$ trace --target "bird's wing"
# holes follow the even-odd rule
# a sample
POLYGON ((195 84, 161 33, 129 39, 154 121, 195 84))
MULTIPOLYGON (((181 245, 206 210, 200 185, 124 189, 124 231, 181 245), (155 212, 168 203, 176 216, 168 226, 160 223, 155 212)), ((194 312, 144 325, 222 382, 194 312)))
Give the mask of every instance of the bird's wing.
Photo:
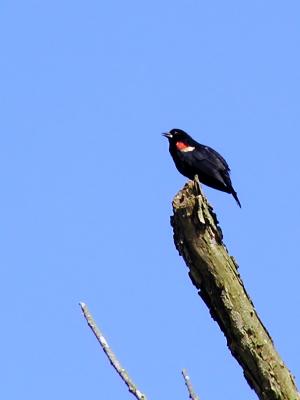
POLYGON ((216 168, 221 171, 225 171, 229 172, 230 168, 225 159, 215 150, 208 146, 200 145, 200 144, 195 148, 195 152, 193 152, 194 159, 199 161, 201 162, 205 161, 212 167, 216 168))
POLYGON ((180 158, 192 166, 198 165, 200 169, 207 170, 216 170, 224 172, 229 172, 230 168, 225 160, 218 152, 207 146, 199 145, 192 151, 183 153, 179 151, 178 154, 180 158))
POLYGON ((187 152, 182 152, 178 151, 178 155, 181 159, 187 163, 193 168, 198 169, 198 175, 204 174, 208 177, 215 179, 222 183, 226 186, 231 186, 230 178, 229 176, 230 168, 225 160, 218 152, 207 146, 202 145, 198 144, 193 151, 187 152))
POLYGON ((218 152, 211 148, 207 146, 203 146, 206 150, 208 152, 215 157, 212 158, 215 158, 219 160, 223 165, 223 169, 224 168, 229 172, 230 172, 230 168, 227 162, 226 161, 218 152))

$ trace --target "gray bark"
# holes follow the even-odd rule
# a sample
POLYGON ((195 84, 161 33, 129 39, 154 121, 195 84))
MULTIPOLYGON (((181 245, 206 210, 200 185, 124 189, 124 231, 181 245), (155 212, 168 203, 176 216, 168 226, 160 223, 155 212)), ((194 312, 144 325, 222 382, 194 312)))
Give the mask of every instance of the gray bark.
POLYGON ((171 222, 174 232, 174 240, 176 247, 189 269, 189 275, 199 294, 209 309, 211 315, 225 335, 229 349, 243 369, 245 378, 261 400, 299 400, 300 396, 297 390, 294 379, 275 349, 272 339, 259 317, 238 273, 238 266, 233 257, 230 256, 223 242, 223 236, 216 217, 206 199, 202 193, 198 181, 190 181, 185 186, 175 197, 173 201, 173 210, 174 214, 171 218, 171 222))

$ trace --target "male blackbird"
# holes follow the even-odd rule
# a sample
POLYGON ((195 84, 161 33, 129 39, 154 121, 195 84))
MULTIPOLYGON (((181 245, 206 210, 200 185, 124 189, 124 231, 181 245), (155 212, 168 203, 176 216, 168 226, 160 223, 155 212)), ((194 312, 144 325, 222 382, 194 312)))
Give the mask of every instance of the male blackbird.
POLYGON ((194 179, 195 175, 198 175, 199 181, 206 185, 221 191, 232 194, 240 208, 242 206, 232 185, 230 177, 230 169, 226 161, 218 152, 211 148, 201 144, 196 141, 184 131, 180 129, 173 129, 166 133, 162 133, 169 141, 169 151, 177 168, 180 173, 190 179, 194 179))

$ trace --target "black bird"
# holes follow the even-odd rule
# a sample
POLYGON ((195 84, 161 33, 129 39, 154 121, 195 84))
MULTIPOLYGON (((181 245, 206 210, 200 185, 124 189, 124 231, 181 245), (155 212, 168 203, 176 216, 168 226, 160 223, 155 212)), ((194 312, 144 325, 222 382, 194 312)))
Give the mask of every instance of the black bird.
POLYGON ((194 179, 195 175, 198 175, 199 181, 206 185, 221 191, 232 194, 240 208, 242 206, 232 185, 230 177, 230 169, 226 161, 218 152, 211 148, 201 144, 196 141, 184 131, 180 129, 173 129, 166 133, 162 133, 169 141, 169 151, 177 168, 180 173, 190 179, 194 179))

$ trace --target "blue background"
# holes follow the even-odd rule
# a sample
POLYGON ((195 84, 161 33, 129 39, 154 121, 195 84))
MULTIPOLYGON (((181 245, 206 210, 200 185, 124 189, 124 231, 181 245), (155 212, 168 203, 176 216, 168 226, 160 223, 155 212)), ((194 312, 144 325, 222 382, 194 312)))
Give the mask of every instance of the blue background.
POLYGON ((218 215, 229 251, 236 257, 246 286, 281 355, 294 375, 300 380, 299 321, 299 211, 300 193, 299 188, 300 26, 300 5, 299 1, 158 1, 3 1, 0 6, 1 141, 0 145, 1 281, 1 399, 46 399, 81 398, 125 399, 131 396, 106 360, 81 315, 78 302, 85 301, 123 364, 149 398, 188 398, 180 373, 186 366, 200 398, 255 399, 256 395, 247 386, 240 368, 227 349, 225 339, 189 280, 186 267, 174 247, 169 221, 172 198, 186 180, 177 172, 169 155, 167 141, 159 134, 174 127, 185 129, 200 142, 214 147, 226 158, 232 168, 232 180, 242 203, 241 211, 231 196, 208 188, 204 190, 218 215))

